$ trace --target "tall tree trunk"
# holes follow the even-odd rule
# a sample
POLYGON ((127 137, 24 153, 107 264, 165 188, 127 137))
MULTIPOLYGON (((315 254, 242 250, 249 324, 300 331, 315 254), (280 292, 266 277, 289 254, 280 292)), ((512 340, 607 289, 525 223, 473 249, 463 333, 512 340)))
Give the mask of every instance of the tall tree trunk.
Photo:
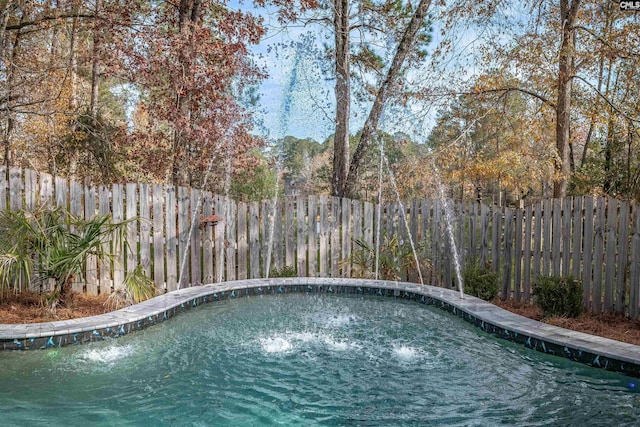
POLYGON ((555 166, 556 177, 554 181, 553 192, 554 197, 566 197, 567 182, 570 172, 569 150, 571 102, 572 93, 573 63, 575 52, 575 31, 573 27, 579 8, 581 0, 560 0, 560 11, 562 28, 561 37, 561 45, 559 54, 558 87, 556 117, 556 149, 557 155, 555 166))
MULTIPOLYGON (((181 53, 179 60, 184 71, 183 76, 190 76, 191 72, 190 62, 192 59, 194 36, 193 38, 194 26, 198 23, 201 3, 200 0, 181 0, 179 7, 178 28, 181 36, 186 38, 189 42, 181 53)), ((190 150, 190 142, 185 134, 186 129, 174 128, 173 153, 172 178, 173 185, 189 185, 190 181, 190 175, 186 166, 189 160, 190 150)), ((191 107, 192 92, 186 85, 185 78, 182 82, 183 87, 177 88, 176 97, 176 108, 185 123, 189 122, 192 114, 191 107)))
POLYGON ((345 184, 344 197, 355 198, 356 184, 359 178, 360 170, 364 156, 375 136, 380 118, 385 104, 393 90, 398 76, 407 57, 415 41, 419 30, 424 25, 426 16, 432 0, 421 0, 416 9, 410 21, 396 50, 392 63, 378 92, 364 126, 362 134, 358 145, 351 161, 348 176, 345 184))
MULTIPOLYGON (((94 22, 93 35, 92 58, 91 90, 90 105, 90 115, 94 122, 97 121, 98 113, 99 82, 100 58, 99 52, 100 46, 100 37, 97 17, 94 22)), ((100 12, 101 6, 101 0, 95 0, 95 13, 96 18, 100 12)))
POLYGON ((349 14, 349 0, 334 0, 334 21, 335 47, 336 53, 335 64, 336 82, 335 87, 336 107, 334 145, 332 191, 333 196, 343 196, 348 172, 350 152, 349 125, 351 94, 350 79, 350 37, 349 14))
MULTIPOLYGON (((15 122, 13 109, 12 105, 14 96, 16 75, 18 68, 16 64, 20 41, 22 36, 22 32, 18 31, 13 41, 10 61, 7 65, 7 75, 5 83, 5 96, 4 107, 6 116, 5 118, 6 122, 3 136, 4 156, 4 161, 5 171, 8 179, 9 169, 12 165, 11 146, 11 138, 15 122)), ((24 12, 20 20, 24 20, 24 12)))

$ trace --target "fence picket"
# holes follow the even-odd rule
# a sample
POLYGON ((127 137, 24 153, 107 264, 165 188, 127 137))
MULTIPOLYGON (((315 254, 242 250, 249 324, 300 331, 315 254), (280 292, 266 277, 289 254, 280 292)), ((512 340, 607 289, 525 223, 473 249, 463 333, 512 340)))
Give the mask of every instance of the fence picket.
POLYGON ((629 252, 630 216, 630 206, 628 202, 620 203, 618 240, 619 250, 616 265, 617 272, 615 298, 615 311, 618 313, 624 313, 625 303, 627 274, 626 273, 629 269, 629 260, 628 256, 629 252))
POLYGON ((173 186, 167 186, 165 189, 165 202, 166 206, 165 213, 166 228, 165 229, 166 235, 165 239, 166 251, 166 288, 168 292, 172 291, 177 289, 178 272, 177 249, 178 244, 177 225, 177 213, 176 188, 173 186))
POLYGON ((201 232, 200 221, 202 209, 202 200, 203 195, 201 191, 196 189, 191 189, 190 196, 190 202, 189 229, 192 237, 187 242, 190 248, 191 272, 191 279, 185 286, 196 286, 202 284, 201 247, 201 232))
POLYGON ((258 202, 253 202, 249 204, 249 270, 250 268, 249 278, 256 278, 260 277, 260 253, 259 230, 259 206, 258 202))
POLYGON ((595 250, 593 264, 593 282, 592 305, 594 312, 601 312, 602 302, 602 267, 604 260, 604 251, 605 229, 606 225, 605 221, 606 209, 606 199, 603 197, 598 197, 597 201, 596 210, 595 235, 595 250))
POLYGON ((237 206, 237 229, 238 249, 237 253, 238 267, 237 275, 239 280, 245 280, 248 276, 248 272, 247 251, 248 247, 247 238, 247 205, 243 202, 239 202, 237 206))
MULTIPOLYGON (((90 294, 97 295, 99 291, 98 270, 97 258, 93 255, 90 255, 87 259, 85 270, 86 291, 90 294)), ((86 220, 90 220, 94 218, 96 214, 96 189, 92 186, 86 186, 84 189, 84 216, 86 220)))
POLYGON ((320 228, 319 243, 319 273, 320 277, 329 277, 330 266, 329 249, 329 234, 330 230, 329 223, 329 209, 327 196, 320 196, 319 201, 320 228))
POLYGON ((615 275, 617 243, 616 234, 618 204, 617 200, 609 199, 607 205, 607 213, 605 233, 606 246, 604 292, 604 307, 605 311, 612 311, 614 308, 614 301, 615 275))
POLYGON ((308 277, 318 277, 318 220, 317 205, 317 200, 315 196, 308 196, 308 273, 308 277))
POLYGON ((638 319, 640 312, 640 209, 635 209, 633 220, 633 234, 631 238, 631 260, 629 280, 629 314, 632 319, 638 319))
POLYGON ((140 241, 140 245, 139 262, 145 275, 150 278, 151 277, 151 226, 150 203, 150 186, 142 182, 139 186, 139 205, 138 222, 140 233, 139 237, 140 241))
MULTIPOLYGON (((111 262, 107 257, 99 263, 100 271, 100 294, 110 294, 112 291, 112 285, 111 281, 112 273, 112 266, 111 262)), ((101 186, 99 189, 98 202, 98 210, 100 216, 111 214, 110 195, 111 197, 109 188, 105 186, 101 186)), ((111 243, 106 241, 103 245, 103 250, 108 253, 111 253, 111 243)), ((56 187, 56 199, 58 192, 57 194, 58 189, 56 187)), ((56 185, 58 182, 56 179, 56 185)))
POLYGON ((296 243, 297 250, 296 255, 298 277, 306 277, 307 273, 307 236, 308 232, 307 223, 306 201, 301 195, 296 198, 296 222, 297 226, 296 243))
POLYGON ((237 251, 236 244, 236 230, 237 226, 236 219, 237 218, 236 211, 236 204, 226 196, 225 201, 226 208, 224 217, 226 222, 225 233, 225 240, 224 244, 226 248, 226 280, 236 280, 237 275, 236 270, 236 262, 237 264, 236 255, 237 251))
POLYGON ((582 272, 583 290, 583 304, 586 309, 591 309, 591 290, 593 285, 592 276, 593 255, 594 241, 594 200, 591 196, 584 199, 584 209, 585 213, 584 218, 584 229, 583 252, 583 268, 582 272))
POLYGON ((153 205, 153 276, 156 287, 163 292, 167 290, 165 279, 165 256, 164 209, 165 193, 163 185, 156 183, 153 187, 152 201, 153 205))
POLYGON ((287 197, 285 201, 285 265, 290 268, 294 269, 296 271, 297 266, 296 259, 296 232, 294 224, 295 224, 295 201, 294 197, 287 197))
POLYGON ((525 226, 524 246, 523 275, 523 289, 524 301, 529 304, 531 295, 531 277, 532 239, 531 232, 532 234, 533 209, 531 205, 528 205, 525 210, 524 220, 525 226))
POLYGON ((505 208, 504 213, 505 220, 504 221, 504 240, 503 244, 504 256, 504 260, 502 266, 502 299, 505 300, 510 299, 511 295, 512 264, 513 236, 514 223, 513 210, 509 208, 505 208))
POLYGON ((185 187, 178 187, 177 194, 177 232, 178 246, 177 271, 179 283, 177 287, 182 288, 187 287, 191 281, 190 272, 190 262, 188 246, 189 226, 189 190, 185 187))

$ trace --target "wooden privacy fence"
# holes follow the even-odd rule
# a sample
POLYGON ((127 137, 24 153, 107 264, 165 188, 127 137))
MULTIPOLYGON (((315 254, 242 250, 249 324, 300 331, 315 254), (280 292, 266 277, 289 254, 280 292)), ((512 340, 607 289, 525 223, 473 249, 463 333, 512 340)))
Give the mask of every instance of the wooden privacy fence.
MULTIPOLYGON (((37 204, 47 202, 67 208, 74 214, 88 218, 98 214, 111 214, 115 221, 138 218, 128 224, 127 233, 130 247, 111 248, 117 255, 115 262, 88 261, 84 282, 74 284, 75 289, 94 294, 111 292, 122 283, 126 273, 140 264, 161 290, 176 290, 181 276, 181 287, 228 280, 264 277, 268 264, 271 270, 293 267, 299 276, 322 277, 348 277, 356 272, 350 256, 361 248, 354 241, 361 240, 373 248, 376 241, 377 207, 370 203, 324 196, 292 197, 281 198, 274 209, 272 201, 246 203, 194 189, 156 184, 116 184, 109 186, 88 186, 44 173, 12 168, 7 182, 5 173, 0 170, 0 209, 34 209, 37 204), (200 226, 200 220, 214 213, 224 218, 219 224, 200 226)), ((474 259, 487 264, 500 273, 502 295, 525 301, 531 300, 533 282, 538 275, 571 275, 584 281, 584 306, 591 310, 626 313, 637 319, 640 305, 640 208, 612 198, 572 197, 542 201, 522 209, 499 208, 473 203, 453 206, 452 213, 455 240, 462 265, 474 259)), ((438 200, 421 200, 405 204, 387 203, 381 207, 380 224, 383 238, 388 240, 395 236, 400 245, 408 245, 409 235, 425 259, 422 273, 426 284, 453 287, 455 283, 451 244, 446 232, 444 207, 438 200)), ((416 272, 403 270, 401 279, 416 280, 416 272)))

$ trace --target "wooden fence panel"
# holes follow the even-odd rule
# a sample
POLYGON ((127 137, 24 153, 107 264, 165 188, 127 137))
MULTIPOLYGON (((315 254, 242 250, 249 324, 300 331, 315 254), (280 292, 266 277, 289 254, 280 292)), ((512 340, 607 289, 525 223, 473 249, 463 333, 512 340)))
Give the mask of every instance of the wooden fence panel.
MULTIPOLYGON (((85 274, 86 290, 88 294, 97 295, 99 292, 98 267, 97 258, 91 254, 87 259, 85 274)), ((96 214, 96 189, 92 186, 88 186, 84 188, 84 218, 87 220, 93 219, 96 214)))
POLYGON ((543 228, 542 243, 543 247, 542 264, 542 274, 548 277, 551 273, 550 259, 553 248, 552 243, 552 200, 545 200, 543 203, 543 228))
POLYGON ((502 299, 505 300, 510 298, 511 294, 512 264, 513 260, 512 256, 514 232, 514 226, 513 209, 506 208, 504 212, 504 231, 503 254, 504 258, 502 270, 502 299))
POLYGON ((340 277, 340 268, 339 264, 341 256, 340 251, 341 251, 340 238, 340 227, 341 213, 340 198, 336 197, 331 197, 331 216, 330 220, 331 228, 330 236, 331 254, 331 277, 340 277))
POLYGON ((341 277, 351 277, 351 236, 352 228, 351 205, 351 199, 342 198, 341 201, 341 212, 342 216, 341 225, 341 252, 340 261, 342 265, 341 272, 341 277))
POLYGON ((320 277, 329 277, 330 268, 329 239, 330 228, 329 223, 329 209, 327 196, 320 196, 319 201, 320 234, 319 237, 319 273, 320 277))
POLYGON ((236 253, 237 253, 236 242, 236 233, 237 225, 236 220, 237 216, 236 211, 236 203, 229 198, 225 196, 225 216, 224 216, 226 224, 225 231, 225 238, 224 245, 226 249, 226 281, 236 280, 237 276, 236 268, 237 264, 236 253))
MULTIPOLYGON (((138 206, 144 204, 143 201, 138 199, 138 185, 134 183, 127 183, 125 190, 126 194, 125 219, 128 221, 127 226, 127 235, 128 247, 124 248, 126 253, 124 257, 126 261, 126 271, 129 273, 133 272, 138 263, 138 256, 141 252, 141 248, 139 245, 137 223, 135 219, 139 217, 138 206)), ((72 206, 73 204, 73 190, 71 196, 72 206)), ((72 183, 72 191, 73 189, 73 181, 72 183)))
MULTIPOLYGON (((111 281, 112 275, 112 265, 109 259, 104 259, 99 263, 100 269, 100 294, 110 294, 112 291, 112 285, 111 281)), ((107 215, 111 214, 110 193, 110 189, 104 185, 99 188, 98 201, 98 207, 99 215, 107 215)), ((111 252, 111 246, 110 242, 106 242, 103 246, 103 250, 109 253, 111 252)), ((56 196, 57 194, 57 188, 56 190, 56 196)))
MULTIPOLYGON (((223 218, 223 220, 217 223, 214 227, 214 281, 217 283, 225 280, 225 230, 227 226, 227 219, 224 218, 225 212, 224 198, 219 195, 214 195, 214 212, 223 218)), ((259 254, 260 246, 258 246, 257 262, 260 263, 259 254)), ((260 223, 255 223, 258 228, 260 223)))
POLYGON ((483 203, 481 206, 481 219, 481 229, 480 254, 480 264, 484 267, 489 259, 489 247, 490 225, 490 218, 489 207, 483 203))
MULTIPOLYGON (((55 177, 55 196, 56 206, 66 209, 68 208, 68 184, 66 179, 62 177, 55 177)), ((19 183, 17 190, 19 193, 21 190, 21 186, 19 183)), ((11 193, 14 194, 13 184, 12 186, 11 193)), ((13 207, 13 200, 12 202, 12 209, 13 207)))
POLYGON ((432 259, 434 274, 432 285, 438 286, 442 286, 442 277, 441 273, 442 269, 441 254, 442 250, 441 247, 442 235, 441 231, 442 219, 442 204, 436 199, 433 204, 433 221, 431 225, 432 235, 432 259))
POLYGON ((285 265, 293 269, 297 269, 296 256, 296 238, 295 215, 295 199, 292 197, 287 197, 285 201, 285 265))
POLYGON ((165 256, 164 209, 165 193, 163 185, 159 184, 154 184, 152 198, 153 208, 153 276, 156 287, 163 291, 167 290, 165 278, 165 265, 166 261, 165 256))
POLYGON ((301 195, 296 198, 296 220, 297 228, 296 241, 297 253, 296 257, 297 261, 297 272, 299 277, 306 277, 307 273, 307 238, 308 230, 306 216, 307 216, 306 201, 301 195))
POLYGON ((492 221, 491 246, 491 252, 492 268, 498 273, 500 273, 500 251, 502 232, 502 213, 500 209, 495 209, 493 214, 492 221))
MULTIPOLYGON (((82 198, 84 191, 84 189, 80 183, 76 181, 71 181, 71 196, 70 200, 71 204, 69 208, 71 214, 78 218, 84 218, 84 208, 82 205, 82 198)), ((86 277, 77 277, 71 286, 71 289, 75 292, 82 292, 86 283, 86 277), (84 279, 84 282, 80 281, 84 279)), ((25 193, 26 199, 32 198, 25 193)), ((29 205, 24 207, 29 210, 29 205)), ((71 231, 76 231, 74 226, 71 231)), ((25 181, 26 183, 26 176, 25 181)))
POLYGON ((165 189, 165 218, 166 224, 165 229, 166 235, 165 239, 166 249, 166 288, 168 292, 176 290, 178 285, 178 265, 177 256, 178 258, 177 248, 178 244, 176 188, 173 186, 167 186, 165 189))
POLYGON ((284 219, 282 210, 283 206, 281 202, 277 202, 274 209, 273 236, 274 243, 273 246, 273 267, 280 270, 284 267, 284 252, 283 219, 284 219))
POLYGON ((190 248, 190 252, 189 256, 191 261, 191 281, 185 285, 187 286, 196 286, 202 284, 201 243, 202 242, 201 235, 200 218, 202 218, 202 199, 203 195, 201 191, 196 189, 191 189, 190 198, 189 232, 191 234, 191 238, 187 242, 190 248))
POLYGON ((583 304, 586 309, 591 309, 591 290, 593 286, 592 274, 594 239, 594 200, 591 196, 584 199, 584 209, 585 213, 584 218, 584 229, 583 252, 583 268, 582 272, 583 290, 583 304))
POLYGON ((150 278, 151 277, 151 232, 152 234, 151 223, 150 196, 150 185, 142 183, 139 186, 139 217, 140 241, 140 247, 139 262, 146 276, 150 278))
MULTIPOLYGON (((24 171, 25 179, 25 184, 24 188, 25 194, 25 208, 30 211, 34 211, 38 203, 38 195, 37 191, 38 179, 38 174, 35 170, 27 169, 24 171)), ((0 189, 0 200, 2 197, 2 192, 0 189)), ((83 191, 81 184, 80 186, 80 190, 83 191)))
POLYGON ((13 167, 10 168, 9 181, 9 205, 11 210, 16 211, 22 209, 23 205, 23 190, 22 169, 13 167))
MULTIPOLYGON (((423 275, 427 283, 449 287, 453 282, 452 245, 446 228, 442 202, 429 200, 411 201, 406 207, 399 202, 386 204, 379 219, 374 205, 353 200, 312 196, 287 199, 273 207, 270 201, 248 205, 196 190, 131 183, 96 189, 44 173, 14 168, 0 177, 0 208, 31 209, 46 201, 65 208, 75 215, 89 219, 97 214, 111 214, 114 221, 128 219, 126 234, 131 247, 121 246, 115 238, 105 248, 116 255, 117 261, 114 265, 107 260, 98 265, 95 258, 87 262, 83 283, 74 283, 74 290, 106 294, 122 284, 126 271, 131 272, 139 263, 160 289, 175 290, 185 256, 183 286, 264 275, 268 263, 273 270, 287 265, 297 267, 300 275, 336 277, 367 273, 353 270, 350 260, 354 240, 361 239, 375 249, 377 224, 384 230, 382 245, 396 237, 400 245, 412 242, 428 247, 432 267, 423 275), (200 227, 200 218, 216 212, 225 219, 215 229, 211 226, 200 227)), ((540 274, 574 275, 584 282, 583 304, 590 310, 625 313, 638 318, 640 307, 638 219, 638 212, 627 203, 605 198, 575 197, 543 201, 522 209, 502 209, 474 203, 454 206, 454 236, 461 261, 478 259, 501 273, 503 294, 530 301, 532 281, 540 274)), ((403 270, 400 277, 417 280, 416 272, 403 270)))
POLYGON ((571 252, 571 236, 572 208, 572 198, 566 197, 563 201, 562 228, 562 265, 561 274, 564 276, 570 276, 571 252))
POLYGON ((631 228, 630 219, 630 206, 628 202, 620 202, 619 223, 619 247, 618 256, 616 262, 616 267, 617 275, 616 280, 615 303, 615 311, 622 314, 625 310, 625 304, 627 273, 629 266, 629 236, 631 228))
POLYGON ((562 254, 561 250, 562 234, 562 199, 553 199, 552 222, 552 249, 550 254, 552 265, 552 274, 555 276, 560 276, 561 272, 562 254), (556 256, 551 256, 553 253, 556 256))
POLYGON ((617 220, 618 202, 613 199, 609 199, 607 205, 607 213, 605 233, 606 246, 604 292, 604 310, 608 312, 613 311, 615 304, 614 296, 616 260, 617 242, 616 236, 617 226, 617 220))
POLYGON ((582 233, 583 235, 582 221, 584 216, 582 208, 583 197, 573 197, 573 218, 572 241, 572 263, 571 274, 575 279, 579 279, 580 277, 582 254, 582 233))
POLYGON ((187 287, 191 280, 190 273, 190 264, 188 244, 189 230, 189 192, 187 188, 183 187, 178 187, 177 192, 177 216, 178 220, 177 227, 178 249, 177 267, 178 279, 178 288, 182 288, 187 287))
POLYGON ((523 219, 524 209, 516 209, 515 229, 514 231, 515 237, 514 260, 514 283, 513 287, 514 291, 514 299, 520 302, 522 298, 521 294, 522 274, 522 263, 523 251, 522 247, 523 235, 523 219))
MULTIPOLYGON (((113 265, 113 290, 121 289, 124 281, 125 255, 123 252, 122 242, 118 239, 114 239, 112 242, 112 250, 115 257, 113 265)), ((112 188, 112 216, 114 223, 121 223, 124 219, 124 196, 123 186, 120 184, 114 184, 112 188)))
POLYGON ((267 275, 267 270, 271 270, 272 266, 273 235, 271 227, 272 223, 272 215, 273 213, 272 200, 262 200, 260 204, 261 208, 260 223, 260 236, 262 260, 262 275, 267 275))
POLYGON ((316 196, 308 196, 308 213, 307 217, 308 221, 308 277, 318 277, 318 224, 317 201, 316 196))
POLYGON ((251 279, 260 277, 260 253, 259 230, 259 206, 258 202, 249 203, 249 270, 250 268, 249 277, 251 279))
POLYGON ((606 199, 603 197, 598 197, 596 207, 595 230, 595 246, 593 266, 594 271, 593 278, 592 307, 595 312, 600 312, 602 305, 602 265, 604 261, 604 251, 605 229, 606 225, 605 221, 606 209, 606 199))
POLYGON ((535 223, 534 226, 534 244, 533 271, 532 282, 539 277, 541 273, 542 245, 542 202, 538 202, 535 206, 534 218, 533 219, 535 223))
POLYGON ((248 276, 248 268, 247 251, 248 247, 247 238, 247 205, 243 202, 239 202, 237 206, 237 228, 238 250, 237 252, 238 268, 237 276, 239 280, 245 280, 248 276))
POLYGON ((530 303, 531 293, 531 272, 532 246, 532 235, 531 237, 533 218, 533 207, 530 205, 525 208, 524 221, 525 225, 523 270, 523 290, 524 300, 526 303, 530 303))
MULTIPOLYGON (((44 205, 51 202, 53 198, 53 177, 49 174, 45 173, 41 173, 39 183, 39 191, 40 189, 39 198, 40 204, 44 205)), ((6 196, 0 198, 0 203, 4 201, 6 204, 6 196)), ((6 184, 0 185, 0 189, 5 188, 6 184)), ((4 173, 0 173, 0 178, 4 177, 4 173)))

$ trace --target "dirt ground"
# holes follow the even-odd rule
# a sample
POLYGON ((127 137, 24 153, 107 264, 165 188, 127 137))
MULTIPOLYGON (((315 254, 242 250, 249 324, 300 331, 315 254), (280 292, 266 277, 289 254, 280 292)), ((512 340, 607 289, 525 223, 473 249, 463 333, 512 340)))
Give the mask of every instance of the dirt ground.
MULTIPOLYGON (((54 316, 42 303, 39 294, 23 293, 5 295, 0 304, 0 323, 5 324, 45 322, 83 317, 105 313, 107 310, 104 304, 107 296, 92 296, 81 294, 75 294, 70 307, 58 308, 54 316)), ((506 302, 497 300, 492 303, 513 312, 537 320, 541 320, 547 323, 565 328, 605 337, 634 344, 640 345, 640 320, 633 321, 621 316, 598 314, 585 314, 575 319, 562 318, 558 317, 543 319, 540 311, 536 306, 526 305, 510 301, 506 302)))

